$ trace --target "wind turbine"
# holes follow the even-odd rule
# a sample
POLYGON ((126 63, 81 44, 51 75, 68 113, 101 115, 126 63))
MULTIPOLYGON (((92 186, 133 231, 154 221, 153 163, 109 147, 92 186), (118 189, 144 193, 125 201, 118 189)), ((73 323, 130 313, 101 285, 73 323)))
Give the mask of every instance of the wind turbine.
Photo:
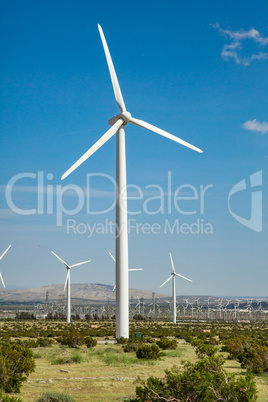
MULTIPOLYGON (((8 247, 1 256, 0 259, 1 261, 2 259, 9 249, 10 249, 11 245, 8 246, 8 247)), ((5 288, 5 284, 1 273, 0 271, 0 278, 4 288, 5 288)))
POLYGON ((163 136, 198 152, 202 153, 202 150, 175 136, 146 122, 132 117, 126 109, 125 105, 116 74, 103 31, 100 25, 98 26, 109 70, 116 101, 119 107, 121 113, 108 120, 111 127, 97 142, 64 173, 61 179, 65 178, 78 167, 102 146, 117 132, 116 181, 117 186, 116 191, 116 338, 122 337, 129 338, 129 304, 128 261, 128 233, 127 210, 126 164, 125 149, 125 126, 129 122, 163 136))
POLYGON ((171 253, 169 253, 171 262, 172 270, 173 271, 170 276, 160 287, 160 288, 165 285, 168 281, 172 279, 173 300, 173 322, 175 325, 176 321, 177 310, 176 303, 176 299, 175 280, 175 276, 178 276, 182 278, 191 282, 193 282, 192 280, 185 277, 177 273, 176 273, 171 253))
MULTIPOLYGON (((108 252, 109 254, 115 263, 116 263, 116 260, 112 253, 109 251, 108 252)), ((135 269, 128 269, 128 271, 139 271, 143 270, 142 268, 139 268, 135 269)), ((116 285, 114 285, 113 290, 114 292, 116 288, 116 285)))
POLYGON ((71 310, 71 306, 70 287, 70 272, 71 268, 77 266, 90 262, 92 260, 89 260, 79 263, 71 265, 69 265, 60 258, 57 254, 52 251, 51 251, 53 255, 57 258, 66 266, 67 270, 67 274, 64 287, 64 292, 66 288, 67 285, 67 323, 70 323, 71 310))

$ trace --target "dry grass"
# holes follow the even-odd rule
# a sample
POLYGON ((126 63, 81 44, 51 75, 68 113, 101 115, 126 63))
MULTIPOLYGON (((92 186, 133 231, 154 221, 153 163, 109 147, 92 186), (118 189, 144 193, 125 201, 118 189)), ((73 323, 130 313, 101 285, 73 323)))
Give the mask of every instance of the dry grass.
POLYGON ((36 362, 36 369, 34 373, 30 375, 27 382, 22 386, 20 397, 23 401, 32 402, 36 400, 43 392, 50 391, 64 392, 72 396, 78 401, 101 401, 121 401, 129 396, 134 395, 136 384, 134 383, 138 376, 145 378, 151 375, 156 376, 164 376, 164 369, 170 369, 174 364, 179 365, 182 359, 191 360, 195 359, 194 351, 190 345, 179 346, 176 351, 166 351, 164 357, 159 361, 154 362, 146 361, 141 361, 135 357, 135 353, 124 353, 120 345, 110 345, 98 344, 94 350, 88 350, 85 346, 78 350, 83 359, 82 363, 53 364, 56 355, 60 357, 70 358, 74 351, 72 349, 55 346, 48 348, 40 348, 34 349, 34 353, 38 355, 36 362), (68 371, 68 373, 59 371, 63 369, 68 371))
MULTIPOLYGON (((63 392, 73 397, 77 402, 82 401, 88 402, 121 401, 134 395, 137 377, 146 378, 150 376, 164 377, 164 369, 169 369, 174 365, 180 366, 182 360, 194 362, 196 357, 193 347, 188 344, 184 343, 178 345, 177 350, 164 351, 165 355, 160 361, 141 361, 135 357, 135 353, 124 353, 121 345, 111 344, 99 344, 93 349, 88 349, 84 346, 79 349, 70 349, 57 344, 50 347, 33 349, 36 360, 36 369, 22 386, 19 397, 25 402, 33 402, 45 392, 50 391, 63 392), (69 372, 61 372, 62 369, 69 372)), ((268 375, 256 378, 259 396, 258 402, 268 402, 268 375)), ((65 323, 28 323, 20 323, 26 328, 36 327, 57 328, 65 328, 65 323)), ((239 375, 246 373, 237 361, 227 360, 224 367, 229 371, 239 375)), ((0 328, 5 327, 7 332, 18 323, 8 323, 0 322, 0 328)), ((163 323, 163 327, 167 327, 168 323, 163 323)), ((105 324, 100 322, 99 327, 105 324)), ((150 328, 154 328, 151 323, 150 328)))
MULTIPOLYGON (((55 356, 69 358, 74 354, 74 350, 67 348, 63 348, 57 345, 49 348, 40 348, 34 349, 34 353, 40 356, 36 360, 36 370, 28 379, 21 389, 20 398, 26 402, 34 402, 43 393, 47 391, 54 391, 67 393, 73 397, 77 401, 93 402, 114 401, 121 401, 135 394, 135 381, 137 377, 146 378, 149 376, 154 376, 163 377, 165 369, 169 369, 174 365, 180 365, 182 360, 188 360, 193 362, 196 358, 193 348, 188 344, 179 346, 177 350, 173 351, 166 351, 164 357, 159 361, 154 362, 146 361, 144 362, 137 359, 134 353, 123 353, 121 345, 110 345, 98 344, 94 350, 88 350, 85 346, 77 351, 82 357, 83 361, 79 363, 53 364, 55 356), (59 371, 63 369, 69 373, 59 371)), ((258 402, 268 401, 268 376, 257 378, 259 394, 258 402)), ((233 372, 239 375, 244 373, 237 361, 228 360, 225 366, 228 371, 233 372)))

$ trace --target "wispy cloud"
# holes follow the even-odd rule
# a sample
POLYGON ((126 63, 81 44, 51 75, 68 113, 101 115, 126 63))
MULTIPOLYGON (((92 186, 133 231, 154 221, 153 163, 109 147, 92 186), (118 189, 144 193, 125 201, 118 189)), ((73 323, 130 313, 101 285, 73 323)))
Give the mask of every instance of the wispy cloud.
POLYGON ((242 29, 238 31, 233 31, 229 29, 223 30, 217 22, 216 24, 212 24, 213 28, 218 30, 224 36, 231 40, 231 43, 225 44, 221 52, 221 56, 225 59, 233 58, 237 64, 247 66, 254 60, 258 60, 262 59, 267 58, 268 54, 260 50, 256 53, 252 53, 249 57, 245 57, 241 55, 241 51, 243 48, 242 43, 246 40, 252 40, 259 46, 264 47, 268 45, 268 37, 261 36, 260 32, 253 28, 246 31, 242 29))
POLYGON ((262 121, 264 122, 259 122, 255 119, 253 120, 249 120, 246 122, 242 124, 242 127, 247 130, 252 131, 258 132, 262 134, 268 133, 268 122, 262 121))

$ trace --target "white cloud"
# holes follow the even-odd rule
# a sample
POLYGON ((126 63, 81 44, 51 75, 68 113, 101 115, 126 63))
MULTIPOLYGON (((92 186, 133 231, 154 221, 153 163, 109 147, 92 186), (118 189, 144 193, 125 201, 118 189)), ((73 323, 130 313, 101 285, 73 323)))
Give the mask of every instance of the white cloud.
POLYGON ((246 39, 252 39, 256 42, 261 44, 264 46, 268 44, 268 38, 264 38, 259 34, 261 33, 253 28, 249 29, 251 30, 245 31, 242 29, 239 31, 223 30, 222 28, 218 27, 219 31, 220 32, 225 35, 228 36, 236 41, 240 41, 246 39))
POLYGON ((221 52, 221 56, 225 59, 233 58, 237 64, 247 66, 254 60, 258 60, 263 59, 268 57, 268 53, 261 51, 254 53, 248 57, 241 56, 239 50, 243 49, 242 42, 247 39, 251 39, 257 44, 264 47, 268 45, 268 37, 262 37, 259 31, 253 28, 246 31, 242 29, 238 31, 233 31, 229 29, 224 30, 220 27, 219 23, 217 23, 211 26, 219 31, 224 36, 231 40, 231 43, 225 44, 221 52))
POLYGON ((268 122, 262 121, 264 122, 259 122, 255 119, 253 120, 249 120, 246 122, 242 124, 242 127, 247 130, 259 132, 262 134, 264 134, 268 132, 268 122))

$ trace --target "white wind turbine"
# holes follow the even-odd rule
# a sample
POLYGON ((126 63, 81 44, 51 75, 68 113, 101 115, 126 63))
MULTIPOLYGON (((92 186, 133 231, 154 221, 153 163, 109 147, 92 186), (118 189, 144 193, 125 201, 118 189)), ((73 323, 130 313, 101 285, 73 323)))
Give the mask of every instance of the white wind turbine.
POLYGON ((57 258, 66 266, 67 270, 67 274, 64 287, 64 292, 66 288, 67 285, 67 323, 70 323, 71 309, 71 305, 70 286, 70 272, 71 268, 90 262, 92 260, 89 260, 79 263, 71 265, 69 265, 60 258, 57 254, 52 251, 51 251, 53 255, 57 258))
MULTIPOLYGON (((0 257, 0 260, 2 260, 2 259, 9 249, 10 249, 11 245, 8 246, 8 247, 0 257)), ((0 278, 4 288, 5 288, 5 284, 1 273, 0 271, 0 278)))
POLYGON ((115 98, 121 113, 110 119, 109 123, 112 127, 79 159, 64 173, 61 179, 65 178, 93 154, 113 136, 117 132, 116 181, 117 185, 116 194, 116 338, 122 337, 129 338, 129 304, 128 261, 128 233, 127 210, 126 166, 125 147, 125 126, 129 122, 149 130, 165 137, 201 153, 203 151, 183 140, 167 132, 141 120, 132 117, 126 109, 115 71, 111 57, 101 26, 97 25, 99 30, 112 82, 115 98))
MULTIPOLYGON (((111 257, 116 264, 116 260, 112 253, 110 251, 108 252, 111 257)), ((143 270, 142 268, 139 268, 135 269, 128 269, 128 271, 139 271, 143 270)), ((114 285, 113 290, 114 292, 116 288, 116 285, 114 285)))
POLYGON ((160 288, 164 285, 170 280, 172 279, 173 284, 172 282, 173 300, 173 322, 175 325, 176 321, 177 311, 176 303, 176 299, 175 280, 175 276, 178 276, 182 278, 191 282, 193 282, 192 280, 185 277, 175 272, 175 270, 171 253, 169 253, 172 267, 173 272, 172 272, 170 276, 160 287, 160 288))

